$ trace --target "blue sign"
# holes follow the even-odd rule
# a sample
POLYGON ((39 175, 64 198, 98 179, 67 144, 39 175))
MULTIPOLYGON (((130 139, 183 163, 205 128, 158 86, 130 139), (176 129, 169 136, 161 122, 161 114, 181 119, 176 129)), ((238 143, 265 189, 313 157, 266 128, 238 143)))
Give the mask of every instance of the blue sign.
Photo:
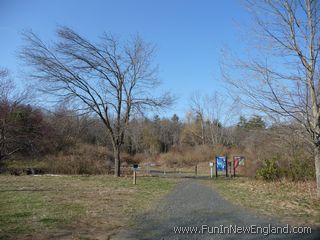
POLYGON ((224 156, 220 156, 216 157, 216 164, 217 164, 216 166, 218 171, 225 171, 226 169, 226 157, 224 156))

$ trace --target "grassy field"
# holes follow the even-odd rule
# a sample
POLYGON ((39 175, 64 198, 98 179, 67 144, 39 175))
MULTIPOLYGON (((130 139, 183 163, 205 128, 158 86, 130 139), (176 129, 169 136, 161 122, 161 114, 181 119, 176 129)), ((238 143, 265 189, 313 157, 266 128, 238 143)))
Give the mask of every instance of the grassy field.
POLYGON ((111 176, 21 176, 2 176, 0 178, 0 239, 43 239, 50 238, 71 239, 106 239, 117 232, 119 228, 131 225, 134 214, 139 214, 149 209, 174 186, 175 182, 171 180, 152 177, 143 177, 139 178, 136 186, 132 185, 132 178, 115 178, 111 176))
POLYGON ((319 228, 320 226, 320 201, 316 195, 316 187, 315 182, 301 182, 295 183, 286 181, 272 182, 267 182, 260 180, 245 178, 226 179, 221 177, 220 179, 215 179, 210 181, 210 185, 220 193, 225 198, 239 205, 249 209, 253 209, 259 213, 269 216, 274 216, 276 217, 285 223, 304 225, 310 225, 319 228))

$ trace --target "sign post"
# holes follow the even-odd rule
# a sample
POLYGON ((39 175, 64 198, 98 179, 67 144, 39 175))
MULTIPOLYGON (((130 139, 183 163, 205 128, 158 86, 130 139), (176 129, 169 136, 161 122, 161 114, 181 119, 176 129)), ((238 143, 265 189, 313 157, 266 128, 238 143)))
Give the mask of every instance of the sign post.
POLYGON ((217 179, 218 176, 218 170, 217 157, 215 159, 215 175, 217 179))
POLYGON ((230 175, 233 177, 235 177, 235 173, 234 160, 232 160, 231 163, 230 175), (233 170, 233 174, 232 172, 233 170))
POLYGON ((136 185, 136 171, 138 168, 138 164, 134 164, 133 167, 133 184, 136 185))
POLYGON ((228 177, 228 159, 226 155, 225 160, 225 167, 226 177, 228 177))
POLYGON ((210 169, 210 178, 213 178, 213 169, 214 163, 212 162, 209 163, 210 169))

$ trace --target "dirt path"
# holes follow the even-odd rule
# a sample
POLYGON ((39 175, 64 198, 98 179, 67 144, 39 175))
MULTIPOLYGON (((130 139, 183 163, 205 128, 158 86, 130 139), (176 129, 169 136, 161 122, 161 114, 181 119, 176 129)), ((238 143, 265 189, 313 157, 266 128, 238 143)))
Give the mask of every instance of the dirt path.
POLYGON ((225 200, 217 193, 210 188, 200 183, 196 180, 186 180, 178 184, 174 190, 158 206, 155 210, 146 215, 137 217, 136 225, 133 228, 122 232, 113 238, 113 240, 126 239, 137 239, 141 240, 148 239, 162 240, 171 239, 266 239, 319 239, 319 232, 314 231, 310 234, 303 235, 299 234, 295 235, 291 234, 271 234, 266 237, 262 234, 240 234, 236 235, 230 234, 209 234, 205 226, 208 226, 210 231, 215 227, 222 225, 227 226, 231 225, 244 226, 255 225, 264 227, 277 222, 273 219, 269 219, 256 216, 254 213, 245 211, 225 200), (182 227, 198 227, 197 233, 179 234, 174 232, 174 227, 182 227), (203 231, 205 233, 198 233, 203 231))

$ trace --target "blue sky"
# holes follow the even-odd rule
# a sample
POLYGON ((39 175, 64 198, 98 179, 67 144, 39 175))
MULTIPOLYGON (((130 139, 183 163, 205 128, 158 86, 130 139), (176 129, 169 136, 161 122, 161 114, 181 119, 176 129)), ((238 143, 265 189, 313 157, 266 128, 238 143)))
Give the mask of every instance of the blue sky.
POLYGON ((157 47, 157 55, 155 61, 160 67, 159 77, 163 82, 162 89, 169 90, 178 97, 177 103, 165 114, 171 116, 175 111, 182 119, 188 108, 190 95, 196 91, 205 94, 209 94, 215 91, 224 91, 219 70, 219 60, 220 52, 223 47, 228 46, 234 49, 241 48, 241 40, 239 33, 239 27, 248 20, 248 16, 240 1, 234 0, 109 0, 102 1, 92 0, 58 0, 54 1, 36 0, 21 1, 13 0, 0 0, 0 30, 1 34, 0 41, 0 66, 9 68, 17 82, 23 82, 23 74, 19 74, 23 64, 16 55, 22 44, 20 32, 27 29, 31 29, 47 41, 53 40, 56 27, 60 25, 65 25, 71 27, 88 38, 95 39, 105 31, 126 38, 138 32, 146 41, 154 43, 157 47))

